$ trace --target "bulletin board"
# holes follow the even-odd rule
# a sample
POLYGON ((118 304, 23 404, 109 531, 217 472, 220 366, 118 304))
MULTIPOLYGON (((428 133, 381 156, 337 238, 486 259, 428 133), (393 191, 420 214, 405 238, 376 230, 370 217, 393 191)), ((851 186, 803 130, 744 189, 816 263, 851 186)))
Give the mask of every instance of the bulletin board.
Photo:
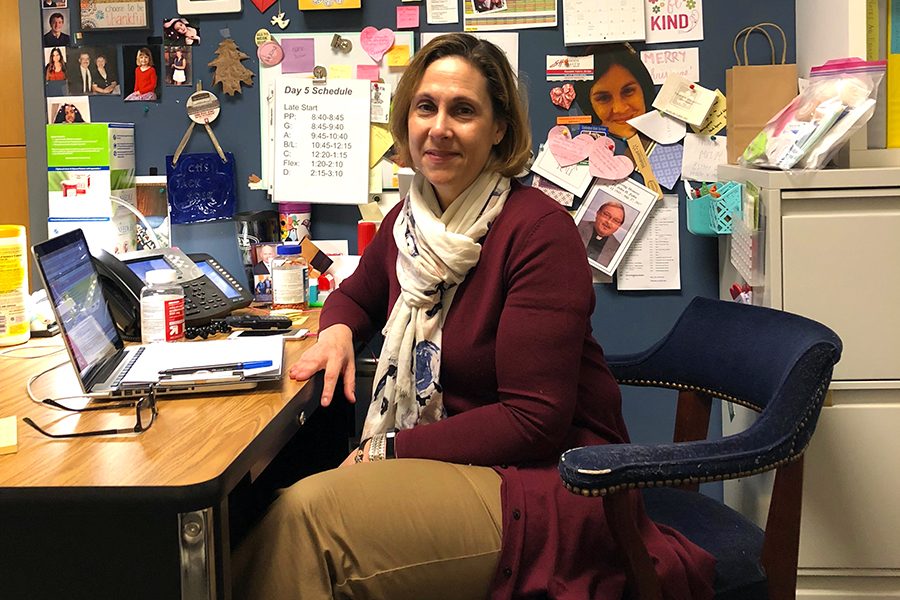
MULTIPOLYGON (((387 68, 387 55, 378 63, 361 48, 359 32, 337 32, 339 36, 352 44, 352 49, 346 53, 331 47, 335 32, 328 33, 293 33, 272 35, 273 39, 280 43, 288 39, 314 39, 315 64, 323 66, 330 73, 336 65, 349 68, 354 76, 357 65, 379 65, 379 73, 384 82, 390 84, 393 92, 405 68, 387 68)), ((313 75, 306 73, 282 74, 282 64, 271 67, 260 66, 259 80, 260 112, 259 119, 260 125, 261 181, 252 187, 265 190, 271 198, 275 196, 273 168, 274 166, 273 155, 278 134, 274 112, 275 100, 275 83, 278 78, 294 79, 309 82, 313 75)), ((395 39, 394 46, 407 46, 409 59, 414 53, 414 34, 410 32, 394 32, 395 39)), ((306 202, 310 199, 297 199, 306 202)))

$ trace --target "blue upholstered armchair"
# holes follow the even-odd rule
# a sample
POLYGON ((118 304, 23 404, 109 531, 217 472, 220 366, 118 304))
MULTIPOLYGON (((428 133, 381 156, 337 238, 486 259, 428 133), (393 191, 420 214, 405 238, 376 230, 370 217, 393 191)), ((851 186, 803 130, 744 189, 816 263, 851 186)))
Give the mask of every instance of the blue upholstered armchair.
POLYGON ((620 384, 679 389, 674 443, 654 445, 623 444, 577 448, 563 453, 558 467, 567 488, 577 494, 602 497, 613 534, 628 561, 627 574, 632 598, 661 598, 661 591, 651 560, 639 536, 627 497, 640 487, 648 514, 653 520, 671 526, 717 557, 715 590, 717 599, 795 598, 802 487, 802 457, 815 427, 842 345, 836 333, 821 324, 790 313, 696 297, 672 329, 657 345, 639 354, 606 357, 620 384), (777 468, 765 532, 718 501, 697 493, 698 483, 738 478, 777 468), (712 397, 733 402, 761 413, 747 430, 721 439, 706 440, 712 397))

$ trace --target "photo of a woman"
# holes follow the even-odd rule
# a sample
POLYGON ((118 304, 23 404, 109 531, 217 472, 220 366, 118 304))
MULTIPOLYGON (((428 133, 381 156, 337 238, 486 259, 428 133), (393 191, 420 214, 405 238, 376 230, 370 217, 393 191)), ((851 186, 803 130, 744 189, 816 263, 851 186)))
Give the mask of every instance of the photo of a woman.
POLYGON ((80 110, 74 104, 68 103, 61 104, 52 123, 58 124, 65 123, 84 123, 85 121, 81 114, 80 110))
POLYGON ((165 45, 182 46, 198 45, 200 42, 199 31, 197 27, 191 25, 187 19, 178 17, 165 20, 163 26, 165 45))
POLYGON ((97 50, 92 68, 92 91, 94 94, 111 95, 120 93, 120 88, 116 79, 116 71, 115 63, 108 60, 107 55, 115 56, 114 52, 110 52, 105 48, 97 50))
MULTIPOLYGON (((134 89, 124 100, 126 101, 157 101, 159 97, 158 86, 159 82, 155 65, 159 59, 154 60, 153 53, 149 47, 138 47, 134 55, 136 59, 130 65, 128 59, 135 47, 124 46, 122 51, 126 61, 125 69, 126 77, 126 89, 134 89), (129 81, 128 76, 133 65, 133 80, 129 81)), ((158 45, 155 49, 158 57, 158 45)))
POLYGON ((66 78, 65 55, 62 49, 58 47, 51 48, 44 51, 50 55, 45 65, 45 81, 64 81, 66 78))
POLYGON ((641 61, 637 52, 628 44, 608 44, 591 49, 594 59, 594 82, 586 81, 575 82, 576 99, 584 114, 594 117, 600 123, 594 122, 608 128, 610 135, 626 139, 636 134, 636 129, 627 123, 628 119, 647 113, 655 96, 655 90, 650 73, 641 61))

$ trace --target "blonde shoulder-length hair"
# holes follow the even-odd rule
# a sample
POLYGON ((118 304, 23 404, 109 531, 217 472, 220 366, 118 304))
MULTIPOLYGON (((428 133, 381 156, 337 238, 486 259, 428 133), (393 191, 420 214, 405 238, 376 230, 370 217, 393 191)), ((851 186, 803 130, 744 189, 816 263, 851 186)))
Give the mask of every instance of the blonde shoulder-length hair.
POLYGON ((494 146, 486 169, 511 177, 520 173, 530 158, 531 148, 531 135, 524 93, 520 93, 518 80, 502 50, 492 43, 464 33, 450 33, 435 38, 416 53, 400 80, 394 95, 390 123, 398 160, 404 165, 411 166, 413 162, 409 151, 408 136, 408 117, 413 98, 428 67, 434 62, 445 57, 458 56, 468 61, 485 77, 495 119, 506 124, 506 131, 502 140, 494 146))

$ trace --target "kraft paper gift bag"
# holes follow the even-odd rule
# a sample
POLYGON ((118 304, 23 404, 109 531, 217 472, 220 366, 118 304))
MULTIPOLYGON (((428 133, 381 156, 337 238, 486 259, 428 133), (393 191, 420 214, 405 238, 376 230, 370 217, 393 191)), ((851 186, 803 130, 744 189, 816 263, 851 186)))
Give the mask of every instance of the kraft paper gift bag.
POLYGON ((733 44, 736 66, 726 71, 727 154, 729 163, 736 164, 744 149, 763 128, 769 120, 798 95, 798 74, 796 64, 786 64, 786 37, 781 27, 772 23, 761 23, 743 29, 735 36, 733 44), (747 47, 749 37, 753 32, 761 33, 766 37, 771 49, 771 64, 749 65, 747 47), (780 63, 776 63, 776 45, 766 27, 776 30, 782 38, 782 47, 780 63), (743 63, 738 51, 738 44, 743 41, 743 63))

